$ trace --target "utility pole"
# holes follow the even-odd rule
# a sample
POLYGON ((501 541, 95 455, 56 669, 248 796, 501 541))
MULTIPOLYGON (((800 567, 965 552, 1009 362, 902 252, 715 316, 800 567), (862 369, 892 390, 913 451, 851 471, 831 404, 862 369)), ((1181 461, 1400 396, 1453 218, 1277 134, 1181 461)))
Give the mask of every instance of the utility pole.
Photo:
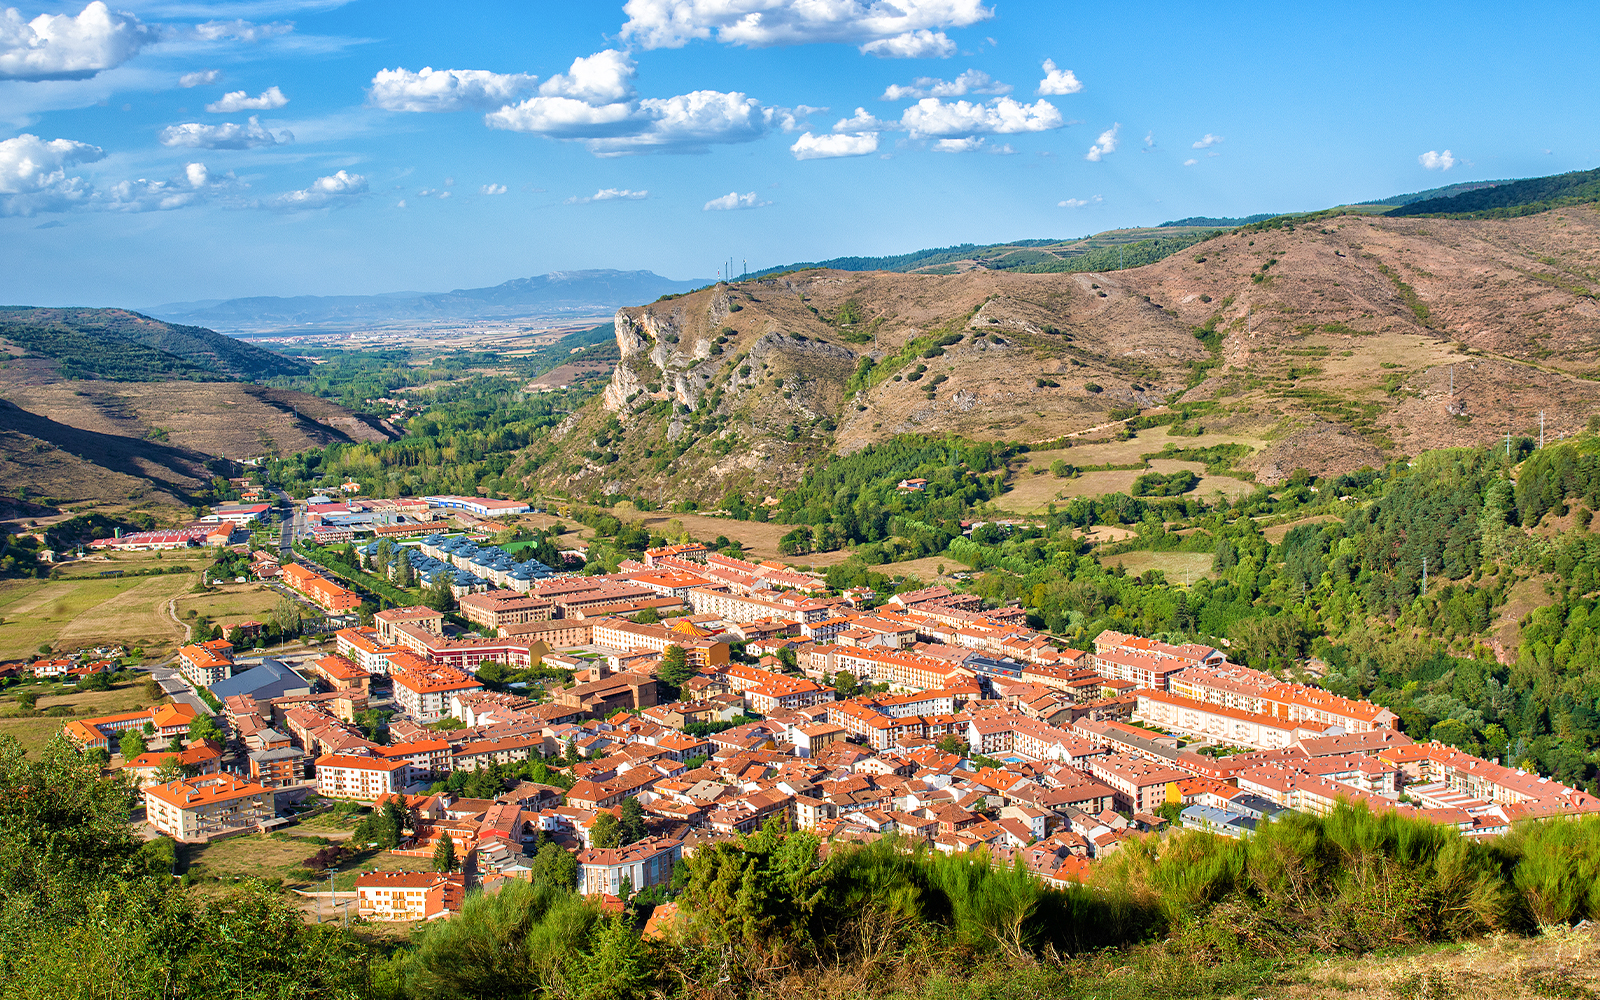
MULTIPOLYGON (((334 887, 334 877, 337 870, 331 867, 325 870, 329 880, 329 905, 331 910, 335 906, 334 887)), ((319 913, 319 923, 322 923, 320 911, 319 913)))
POLYGON ((1539 448, 1542 450, 1544 443, 1544 433, 1545 415, 1543 410, 1540 410, 1540 417, 1539 448))
POLYGON ((1422 557, 1422 592, 1421 596, 1425 599, 1427 591, 1427 556, 1422 557))
POLYGON ((1454 365, 1452 365, 1450 369, 1450 387, 1449 396, 1453 399, 1454 392, 1453 387, 1454 365))

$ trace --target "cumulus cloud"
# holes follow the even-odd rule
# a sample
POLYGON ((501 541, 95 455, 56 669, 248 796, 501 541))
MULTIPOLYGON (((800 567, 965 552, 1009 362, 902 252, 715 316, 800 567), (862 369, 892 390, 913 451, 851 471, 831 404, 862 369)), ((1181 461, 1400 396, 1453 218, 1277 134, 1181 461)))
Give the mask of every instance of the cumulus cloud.
POLYGON ((611 48, 586 57, 575 58, 567 74, 559 74, 548 79, 539 89, 541 95, 573 98, 592 105, 599 105, 618 102, 633 96, 632 80, 636 73, 636 63, 623 53, 611 48))
POLYGON ((648 191, 612 188, 599 189, 593 196, 573 196, 565 199, 564 204, 584 204, 601 201, 618 200, 642 200, 648 197, 648 191))
POLYGON ((240 186, 231 172, 217 179, 202 162, 187 163, 180 175, 164 180, 139 179, 118 181, 99 190, 87 179, 70 173, 71 167, 104 159, 105 154, 98 146, 62 139, 48 141, 26 134, 0 142, 0 215, 32 215, 36 213, 76 210, 135 212, 171 210, 197 204, 216 192, 240 186))
POLYGON ((1447 149, 1441 153, 1431 150, 1419 156, 1418 161, 1425 169, 1446 171, 1452 168, 1458 161, 1453 156, 1451 150, 1447 149))
POLYGON ((1085 158, 1092 162, 1098 162, 1105 156, 1116 151, 1118 144, 1118 133, 1120 129, 1120 123, 1115 123, 1113 127, 1101 133, 1095 143, 1090 148, 1085 158))
POLYGON ((840 120, 833 127, 834 132, 851 132, 880 131, 898 127, 898 122, 885 122, 878 119, 863 108, 858 107, 852 117, 840 120))
POLYGON ((933 32, 925 29, 900 34, 891 38, 875 40, 861 45, 859 49, 862 53, 882 58, 948 58, 955 54, 957 48, 955 42, 942 32, 933 32))
POLYGON ((85 143, 63 139, 45 141, 32 134, 23 134, 0 142, 0 215, 28 216, 40 211, 58 211, 85 202, 92 192, 91 186, 79 176, 69 176, 67 168, 104 159, 102 148, 85 143))
POLYGON ((857 156, 870 154, 877 150, 879 138, 877 132, 865 132, 850 134, 816 135, 806 131, 789 149, 797 160, 857 156))
POLYGON ((1036 93, 1042 95, 1068 95, 1077 93, 1083 90, 1083 85, 1076 77, 1071 69, 1061 69, 1050 59, 1045 59, 1042 65, 1045 76, 1039 83, 1036 93))
POLYGON ((1013 87, 994 80, 984 71, 969 69, 951 81, 930 77, 916 78, 911 85, 890 85, 880 99, 888 101, 897 101, 909 98, 946 97, 964 96, 968 93, 994 95, 1011 93, 1013 87))
POLYGON ((760 200, 754 191, 741 195, 734 191, 721 197, 710 200, 703 207, 703 211, 722 211, 752 209, 768 206, 772 202, 760 200))
POLYGON ((352 204, 365 197, 368 192, 368 181, 363 175, 349 173, 342 169, 335 174, 319 178, 306 188, 281 194, 270 203, 270 207, 283 211, 295 211, 331 207, 341 207, 352 204))
POLYGON ((480 194, 486 196, 502 195, 507 193, 507 186, 500 184, 488 184, 480 187, 480 194))
POLYGON ((936 29, 967 26, 994 16, 979 0, 774 0, 628 0, 623 9, 628 18, 620 34, 647 49, 680 47, 695 39, 714 39, 720 43, 752 47, 820 43, 855 43, 871 55, 908 57, 947 56, 954 53, 956 45, 936 29))
POLYGON ((426 67, 414 73, 403 68, 380 70, 374 77, 368 91, 369 103, 385 110, 408 112, 435 112, 454 111, 470 108, 493 108, 518 99, 532 92, 539 78, 525 74, 499 74, 483 70, 436 70, 426 67))
POLYGON ((540 96, 531 98, 517 105, 507 105, 485 116, 485 123, 492 128, 540 134, 557 138, 588 139, 609 135, 619 135, 638 130, 641 126, 636 120, 637 109, 630 103, 617 103, 594 106, 573 98, 540 96))
POLYGON ((1057 203, 1057 207, 1075 209, 1085 207, 1089 205, 1102 202, 1102 196, 1097 195, 1089 199, 1068 198, 1057 203))
POLYGON ((227 123, 215 125, 200 123, 184 123, 164 128, 157 136, 162 145, 173 147, 220 149, 245 149, 269 146, 293 141, 293 134, 285 130, 276 135, 261 125, 257 116, 251 116, 245 124, 227 123))
POLYGON ((1192 148, 1197 149, 1205 149, 1221 143, 1225 140, 1223 137, 1208 133, 1201 139, 1196 141, 1192 144, 1192 148))
POLYGON ((219 70, 213 69, 192 72, 181 75, 179 79, 179 87, 187 89, 202 85, 208 85, 214 83, 221 75, 219 70))
POLYGON ((131 14, 113 12, 100 0, 93 0, 77 16, 42 14, 26 22, 17 8, 0 10, 0 79, 37 81, 87 79, 127 61, 157 38, 156 32, 131 14))
POLYGON ((1022 103, 1006 96, 987 102, 958 101, 946 103, 936 98, 926 98, 906 109, 900 123, 909 130, 912 138, 955 138, 983 134, 1012 134, 1044 131, 1063 127, 1066 123, 1058 110, 1047 101, 1040 100, 1031 105, 1022 103))
POLYGON ((985 139, 981 137, 967 137, 965 138, 950 138, 938 140, 933 147, 934 151, 954 153, 975 151, 984 145, 985 139))
POLYGON ((1198 164, 1199 160, 1192 158, 1184 161, 1183 166, 1187 167, 1192 166, 1198 164))
POLYGON ((221 99, 206 106, 206 111, 212 113, 233 113, 250 110, 271 110, 283 107, 289 103, 289 99, 283 94, 278 86, 273 86, 256 97, 249 97, 247 92, 243 90, 227 93, 221 99))

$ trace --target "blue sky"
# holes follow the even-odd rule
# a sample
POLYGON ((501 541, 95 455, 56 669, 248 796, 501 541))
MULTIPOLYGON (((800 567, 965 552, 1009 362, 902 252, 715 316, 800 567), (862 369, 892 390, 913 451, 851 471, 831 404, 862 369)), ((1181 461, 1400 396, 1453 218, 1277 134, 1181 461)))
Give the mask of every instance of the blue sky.
POLYGON ((391 0, 136 0, 107 4, 38 2, 0 14, 0 302, 132 306, 257 294, 332 294, 473 287, 563 268, 644 268, 675 278, 710 277, 728 256, 756 267, 849 254, 886 254, 957 243, 1069 236, 1184 217, 1308 209, 1468 180, 1539 175, 1600 166, 1600 23, 1591 4, 1544 5, 1535 20, 1503 5, 1072 4, 987 0, 634 0, 625 2, 437 4, 391 0))

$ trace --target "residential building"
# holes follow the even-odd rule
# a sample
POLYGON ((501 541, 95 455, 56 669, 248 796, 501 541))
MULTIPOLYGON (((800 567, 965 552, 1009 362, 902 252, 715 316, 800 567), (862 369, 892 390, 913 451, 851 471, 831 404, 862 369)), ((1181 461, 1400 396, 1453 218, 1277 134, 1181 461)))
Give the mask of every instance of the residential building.
POLYGON ((429 872, 374 872, 361 873, 356 879, 357 911, 362 918, 385 922, 432 920, 459 911, 466 892, 466 876, 460 873, 445 874, 429 872))
POLYGON ((585 895, 621 895, 625 879, 635 892, 654 886, 670 884, 674 867, 682 858, 682 841, 649 837, 635 843, 619 848, 592 848, 579 852, 579 892, 585 895))
POLYGON ((383 757, 327 754, 317 758, 315 762, 319 794, 329 798, 348 799, 371 802, 383 795, 404 792, 410 777, 410 766, 405 760, 391 760, 383 757))
POLYGON ((154 828, 176 840, 188 842, 205 842, 220 836, 260 829, 261 824, 275 817, 275 793, 270 789, 223 774, 210 774, 146 787, 143 792, 147 820, 154 828))

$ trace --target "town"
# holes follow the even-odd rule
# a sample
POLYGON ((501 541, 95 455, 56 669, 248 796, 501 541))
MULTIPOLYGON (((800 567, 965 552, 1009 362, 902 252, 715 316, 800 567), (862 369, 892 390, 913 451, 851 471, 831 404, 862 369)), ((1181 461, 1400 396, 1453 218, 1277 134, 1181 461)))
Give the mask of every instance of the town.
MULTIPOLYGON (((884 840, 1024 867, 1049 886, 1079 884, 1131 838, 1178 828, 1242 838, 1287 810, 1326 816, 1342 803, 1425 820, 1475 839, 1504 834, 1520 819, 1600 813, 1600 799, 1542 776, 1404 735, 1390 710, 1229 662, 1225 650, 1102 630, 1084 651, 1030 628, 1023 612, 938 586, 881 595, 861 586, 833 594, 819 575, 776 562, 749 562, 692 542, 662 545, 608 573, 585 575, 509 555, 489 538, 531 505, 442 496, 387 502, 315 498, 284 513, 284 524, 321 543, 352 542, 366 572, 449 591, 455 607, 391 606, 358 623, 363 598, 312 561, 288 562, 264 500, 221 507, 193 528, 115 536, 95 544, 109 548, 228 546, 334 626, 320 649, 248 655, 227 638, 193 641, 178 652, 172 702, 141 711, 67 722, 62 732, 82 749, 97 750, 138 789, 147 831, 189 844, 286 828, 319 803, 353 803, 394 819, 388 842, 337 904, 375 921, 431 920, 458 911, 469 892, 532 875, 542 851, 572 855, 572 887, 615 908, 639 892, 669 893, 683 858, 774 823, 841 844, 884 840), (375 708, 388 715, 381 735, 357 723, 375 708), (426 859, 434 871, 385 867, 385 859, 426 859)), ((78 679, 108 667, 91 652, 11 667, 78 679)))

